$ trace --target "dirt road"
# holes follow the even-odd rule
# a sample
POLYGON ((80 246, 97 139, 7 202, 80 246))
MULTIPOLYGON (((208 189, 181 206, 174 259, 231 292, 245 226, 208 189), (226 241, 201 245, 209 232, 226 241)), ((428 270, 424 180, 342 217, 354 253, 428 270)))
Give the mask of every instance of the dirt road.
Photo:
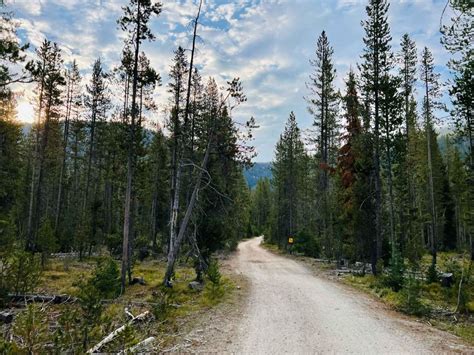
POLYGON ((324 353, 349 353, 368 354, 446 352, 474 352, 472 348, 464 347, 456 337, 390 311, 373 299, 347 287, 317 276, 301 264, 287 258, 275 255, 260 246, 261 237, 240 243, 234 267, 250 280, 250 292, 247 303, 242 312, 242 318, 235 326, 235 334, 227 334, 232 340, 225 352, 244 354, 301 354, 324 353))

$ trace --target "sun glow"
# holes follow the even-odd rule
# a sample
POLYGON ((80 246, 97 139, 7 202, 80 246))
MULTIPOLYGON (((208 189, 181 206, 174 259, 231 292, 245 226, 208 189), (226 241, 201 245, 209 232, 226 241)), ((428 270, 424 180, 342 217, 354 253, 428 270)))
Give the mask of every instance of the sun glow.
POLYGON ((34 121, 34 108, 29 102, 25 101, 21 101, 20 103, 19 101, 17 108, 17 113, 18 111, 17 117, 19 121, 29 123, 33 123, 34 121))

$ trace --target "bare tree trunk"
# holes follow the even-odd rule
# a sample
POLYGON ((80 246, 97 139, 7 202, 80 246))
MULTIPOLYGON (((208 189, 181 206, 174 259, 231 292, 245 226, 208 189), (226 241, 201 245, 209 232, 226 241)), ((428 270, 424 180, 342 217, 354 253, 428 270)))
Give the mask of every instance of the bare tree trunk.
POLYGON ((393 185, 392 162, 391 156, 390 145, 389 122, 389 116, 386 112, 386 119, 385 123, 386 127, 386 156, 388 167, 388 176, 389 198, 389 205, 390 227, 390 237, 391 251, 392 259, 395 255, 396 251, 396 245, 394 227, 394 206, 393 185))
POLYGON ((70 86, 75 84, 71 83, 71 79, 69 76, 68 83, 67 95, 66 104, 66 112, 64 124, 63 151, 62 162, 59 179, 58 194, 56 206, 55 221, 54 227, 54 231, 57 232, 60 217, 62 197, 63 185, 63 179, 66 168, 67 150, 69 134, 69 127, 70 115, 72 103, 72 96, 73 88, 70 86))
POLYGON ((188 205, 186 211, 185 215, 181 223, 178 235, 173 246, 169 248, 168 256, 167 267, 163 283, 166 285, 171 285, 170 280, 174 270, 174 266, 178 255, 180 245, 181 245, 197 199, 198 194, 201 184, 204 172, 206 169, 209 158, 211 148, 212 136, 209 140, 203 160, 198 174, 196 183, 188 205))
MULTIPOLYGON (((375 96, 374 101, 375 106, 374 121, 374 152, 373 156, 374 168, 375 198, 375 238, 374 242, 375 246, 375 252, 372 258, 372 271, 375 275, 381 270, 377 270, 376 266, 377 262, 382 256, 382 231, 381 226, 382 220, 382 207, 381 188, 380 165, 380 123, 379 80, 379 64, 377 59, 374 64, 375 68, 374 70, 375 74, 375 88, 374 92, 375 96)), ((373 57, 378 58, 378 50, 373 57)))
POLYGON ((127 181, 125 199, 125 206, 124 219, 122 253, 121 278, 121 288, 123 294, 125 291, 125 287, 127 270, 130 262, 129 257, 129 242, 131 222, 131 213, 133 181, 134 159, 135 129, 135 122, 137 114, 137 102, 138 64, 141 32, 141 16, 140 1, 137 4, 137 24, 135 36, 135 46, 132 91, 132 107, 131 122, 129 128, 129 142, 127 164, 127 181))
POLYGON ((431 128, 430 111, 430 107, 428 81, 428 77, 426 72, 425 83, 425 92, 426 96, 425 100, 426 120, 426 130, 427 148, 428 170, 430 202, 431 215, 432 219, 431 226, 431 242, 432 264, 436 266, 437 252, 437 240, 436 231, 437 227, 434 190, 433 171, 432 162, 431 139, 431 128))
MULTIPOLYGON (((43 186, 44 170, 44 164, 46 157, 46 151, 48 144, 49 139, 50 121, 51 106, 52 102, 50 97, 47 104, 45 114, 45 125, 43 135, 41 138, 41 142, 39 152, 39 158, 38 177, 36 193, 36 201, 34 217, 35 230, 39 229, 41 210, 42 212, 42 190, 43 186)), ((37 241, 33 240, 33 246, 32 250, 36 250, 36 242, 37 241)))
MULTIPOLYGON (((34 149, 35 151, 33 159, 32 167, 32 171, 30 193, 28 214, 27 233, 27 239, 26 248, 32 250, 34 242, 33 241, 33 216, 35 188, 36 172, 38 162, 39 154, 40 135, 41 123, 41 116, 43 108, 44 82, 42 79, 39 96, 39 102, 37 124, 35 135, 35 145, 34 149)), ((45 62, 43 60, 42 70, 44 71, 45 66, 45 62)))
MULTIPOLYGON (((171 193, 172 197, 171 202, 170 231, 170 237, 168 251, 168 266, 171 262, 171 269, 175 268, 174 267, 175 260, 170 261, 170 257, 175 259, 177 255, 176 245, 180 245, 181 242, 177 243, 181 229, 178 234, 177 230, 179 207, 179 201, 181 178, 181 168, 178 137, 176 132, 179 116, 179 98, 176 101, 175 113, 176 117, 174 137, 173 155, 172 160, 173 171, 171 181, 171 193)), ((198 21, 200 16, 202 1, 201 0, 196 18, 195 18, 192 48, 191 52, 190 65, 188 76, 188 83, 186 100, 185 111, 184 128, 186 129, 188 122, 191 93, 191 84, 195 50, 195 45, 197 34, 198 21)), ((169 283, 171 273, 167 278, 165 275, 165 283, 169 283)), ((188 206, 192 203, 189 201, 188 206)))

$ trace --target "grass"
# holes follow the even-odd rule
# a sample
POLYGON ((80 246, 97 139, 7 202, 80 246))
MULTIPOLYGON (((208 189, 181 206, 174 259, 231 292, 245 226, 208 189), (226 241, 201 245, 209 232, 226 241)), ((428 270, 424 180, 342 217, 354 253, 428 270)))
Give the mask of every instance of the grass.
MULTIPOLYGON (((454 334, 460 337, 470 344, 474 346, 474 321, 472 313, 474 310, 473 306, 471 314, 463 315, 455 315, 449 314, 455 311, 457 300, 457 294, 458 288, 456 284, 449 288, 443 287, 438 283, 428 284, 422 280, 420 283, 421 289, 419 301, 420 303, 420 308, 418 316, 422 317, 431 324, 436 327, 454 334), (433 312, 441 310, 445 312, 433 312)), ((383 286, 382 280, 371 275, 359 276, 349 275, 342 278, 342 282, 377 297, 392 308, 399 311, 410 314, 414 313, 417 314, 417 310, 407 310, 403 300, 404 295, 402 291, 396 292, 389 288, 383 286)), ((445 270, 452 258, 460 260, 458 255, 451 253, 440 253, 439 262, 440 270, 445 270)), ((474 288, 471 282, 467 291, 470 300, 474 300, 474 288)), ((422 268, 427 269, 428 265, 431 261, 430 257, 425 257, 422 262, 422 268)), ((471 310, 472 302, 469 302, 467 307, 471 310)), ((465 267, 468 266, 466 261, 465 267)))
MULTIPOLYGON (((102 350, 107 351, 116 351, 121 350, 120 343, 132 344, 154 335, 162 347, 173 344, 175 334, 182 331, 182 325, 190 322, 193 315, 206 311, 222 302, 231 300, 235 285, 230 273, 222 276, 219 285, 213 285, 209 280, 202 291, 192 289, 187 285, 195 279, 195 273, 191 265, 182 263, 177 265, 172 289, 164 288, 162 284, 166 266, 164 262, 153 260, 135 263, 132 274, 136 277, 143 277, 146 285, 138 284, 127 286, 126 293, 113 300, 109 300, 105 303, 101 318, 100 326, 90 330, 90 344, 94 344, 116 328, 126 323, 127 319, 124 310, 127 306, 132 314, 137 315, 148 310, 156 315, 154 321, 134 327, 129 331, 124 339, 120 339, 102 350)), ((96 259, 92 258, 82 261, 67 259, 63 260, 57 259, 49 260, 41 278, 39 285, 35 291, 39 293, 52 294, 68 294, 76 297, 78 291, 76 285, 78 280, 84 280, 90 277, 96 264, 96 259)), ((50 324, 57 324, 57 317, 62 314, 73 312, 79 308, 78 304, 71 305, 48 305, 45 315, 50 324)))

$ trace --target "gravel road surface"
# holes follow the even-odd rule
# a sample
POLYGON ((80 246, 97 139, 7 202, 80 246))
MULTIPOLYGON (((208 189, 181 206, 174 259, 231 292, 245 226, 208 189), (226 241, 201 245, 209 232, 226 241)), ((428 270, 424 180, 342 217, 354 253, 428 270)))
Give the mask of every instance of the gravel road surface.
POLYGON ((455 352, 474 353, 474 349, 466 346, 456 337, 391 311, 374 299, 348 287, 318 276, 302 264, 288 258, 276 255, 260 247, 261 236, 241 243, 236 257, 233 263, 235 268, 249 279, 249 295, 238 324, 233 323, 234 334, 224 334, 231 339, 224 349, 213 348, 220 352, 243 354, 303 354, 326 353, 354 353, 358 354, 425 353, 455 352))

